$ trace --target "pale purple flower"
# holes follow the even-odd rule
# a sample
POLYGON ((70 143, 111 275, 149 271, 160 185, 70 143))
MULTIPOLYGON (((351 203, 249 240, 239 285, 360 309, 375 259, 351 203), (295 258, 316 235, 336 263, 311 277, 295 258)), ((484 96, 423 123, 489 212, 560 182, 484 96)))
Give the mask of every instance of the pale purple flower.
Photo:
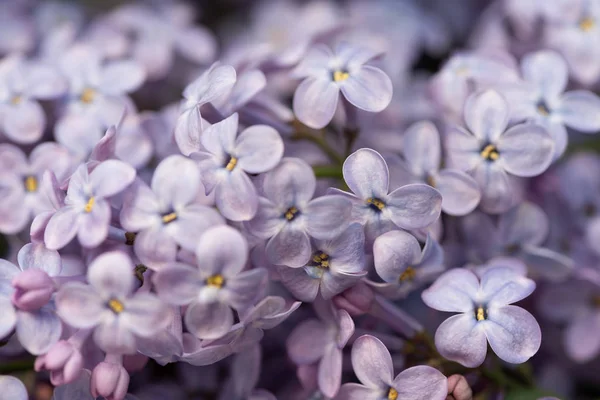
POLYGON ((336 189, 329 189, 330 193, 342 194, 351 199, 353 203, 353 219, 365 226, 365 233, 368 249, 378 235, 397 227, 404 229, 420 229, 425 228, 432 224, 440 217, 442 197, 436 189, 424 184, 412 184, 406 185, 389 192, 389 172, 386 162, 379 153, 370 149, 364 148, 356 151, 345 160, 342 172, 346 183, 353 194, 336 189))
POLYGON ((201 138, 201 133, 207 125, 201 114, 201 107, 206 104, 228 95, 231 91, 236 81, 236 71, 232 66, 215 63, 206 71, 184 89, 183 94, 184 99, 181 105, 181 111, 175 126, 174 137, 179 148, 184 155, 188 155, 193 152, 198 150, 201 138))
POLYGON ((69 282, 63 285, 55 296, 57 312, 64 322, 76 328, 94 330, 93 336, 96 344, 107 353, 124 354, 136 353, 136 337, 150 337, 165 328, 169 322, 168 315, 169 309, 153 294, 146 292, 133 293, 135 283, 134 266, 128 255, 119 251, 111 251, 102 254, 95 258, 89 266, 87 273, 88 284, 80 282, 69 282))
POLYGON ((535 122, 545 127, 552 136, 555 142, 554 158, 558 158, 566 149, 568 138, 566 127, 586 133, 595 133, 600 131, 600 98, 590 91, 579 90, 564 92, 569 78, 567 65, 563 58, 556 52, 548 50, 527 54, 522 61, 521 66, 523 82, 511 85, 499 85, 498 90, 507 97, 511 112, 511 119, 516 120, 527 119, 535 122))
POLYGON ((28 400, 29 398, 26 387, 20 380, 12 376, 8 375, 0 375, 0 392, 5 398, 13 400, 28 400))
POLYGON ((62 323, 55 313, 53 304, 48 302, 54 289, 54 284, 49 278, 58 276, 62 268, 60 255, 55 251, 48 250, 41 244, 29 244, 22 247, 18 254, 18 267, 4 259, 0 259, 0 333, 0 337, 4 338, 15 329, 17 337, 24 348, 31 353, 37 355, 47 352, 53 344, 58 341, 62 332, 62 323), (36 291, 36 283, 42 283, 41 291, 36 291))
POLYGON ((469 173, 478 184, 482 192, 481 207, 485 212, 496 213, 505 211, 515 203, 514 189, 511 184, 512 176, 525 177, 537 176, 546 170, 552 161, 554 150, 554 142, 545 128, 533 123, 522 123, 508 128, 509 114, 509 104, 497 91, 487 90, 470 95, 465 106, 464 115, 466 128, 455 126, 449 130, 446 137, 447 159, 449 166, 469 173))
POLYGON ((425 121, 412 124, 403 135, 403 151, 404 159, 390 165, 390 175, 397 184, 420 183, 426 183, 439 190, 442 197, 442 211, 448 214, 458 216, 468 214, 478 206, 481 195, 478 185, 473 178, 464 172, 456 169, 440 169, 442 157, 441 141, 437 129, 433 123, 425 121))
MULTIPOLYGON (((148 133, 145 129, 142 123, 143 119, 141 115, 130 114, 125 116, 118 126, 116 134, 115 154, 116 158, 126 162, 138 170, 147 164, 154 153, 154 147, 151 139, 148 133)), ((166 131, 161 133, 166 135, 166 131)))
POLYGON ((135 107, 127 94, 136 90, 144 82, 145 76, 143 69, 135 62, 126 60, 103 63, 100 55, 92 48, 84 46, 74 46, 61 60, 61 69, 63 73, 69 80, 69 92, 62 115, 55 125, 54 132, 57 141, 74 152, 83 156, 87 155, 102 136, 104 129, 117 123, 126 109, 135 110, 135 107))
POLYGON ((527 264, 533 276, 558 281, 566 279, 572 272, 574 265, 573 261, 564 255, 542 246, 548 236, 550 228, 550 223, 548 217, 540 207, 532 203, 524 202, 499 216, 496 224, 489 215, 479 212, 475 212, 465 217, 462 222, 464 236, 470 253, 476 257, 480 263, 499 256, 508 256, 518 258, 527 264))
POLYGON ((353 383, 347 383, 342 386, 335 400, 378 400, 383 399, 398 400, 445 400, 448 392, 447 378, 439 371, 433 367, 421 365, 406 369, 394 377, 394 367, 390 353, 384 344, 376 337, 369 335, 362 335, 353 344, 351 357, 353 369, 361 384, 353 383))
POLYGON ((44 193, 46 189, 42 177, 45 171, 50 169, 61 181, 71 172, 72 164, 72 158, 67 149, 55 143, 47 142, 39 145, 30 153, 29 160, 19 148, 9 144, 0 144, 0 231, 9 234, 21 232, 33 218, 43 212, 52 210, 52 206, 44 193))
POLYGON ((70 179, 64 206, 54 213, 48 222, 44 234, 44 241, 49 249, 61 249, 76 236, 83 247, 96 247, 104 241, 108 234, 108 229, 111 217, 111 209, 108 198, 119 193, 132 183, 136 174, 135 169, 121 161, 113 160, 107 160, 97 165, 92 171, 88 173, 88 165, 81 164, 70 179))
POLYGON ((37 62, 24 60, 22 56, 14 55, 0 60, 0 128, 7 138, 15 143, 27 144, 35 142, 41 139, 46 125, 46 117, 43 109, 38 100, 54 99, 65 93, 68 87, 65 79, 53 67, 37 62))
POLYGON ((233 309, 240 310, 250 307, 261 292, 266 282, 266 270, 259 268, 242 272, 246 264, 248 256, 248 246, 244 237, 235 229, 224 225, 207 230, 198 240, 196 249, 197 267, 193 267, 186 264, 174 262, 159 270, 152 278, 159 296, 168 303, 182 306, 187 305, 184 318, 185 324, 189 332, 201 339, 216 339, 226 334, 231 328, 234 322, 233 309))
POLYGON ((260 345, 257 344, 250 347, 250 348, 235 355, 231 367, 230 378, 221 392, 219 398, 221 400, 276 400, 275 396, 265 390, 255 389, 260 375, 261 369, 262 353, 260 345))
POLYGON ((120 222, 124 229, 137 233, 134 243, 134 249, 138 258, 150 268, 158 268, 167 263, 175 260, 178 246, 190 251, 194 251, 198 238, 210 227, 225 223, 217 211, 198 202, 198 195, 202 188, 200 171, 193 161, 180 155, 173 155, 162 161, 155 169, 150 188, 139 179, 125 196, 120 215, 120 222))
POLYGON ((438 328, 435 335, 435 345, 442 356, 470 368, 476 367, 482 364, 486 356, 488 343, 499 358, 507 362, 517 364, 523 363, 537 353, 541 343, 541 330, 535 318, 527 311, 520 307, 511 304, 523 299, 531 294, 535 288, 535 282, 516 273, 512 269, 500 267, 490 269, 483 274, 481 280, 471 271, 464 269, 453 269, 444 274, 429 288, 422 293, 422 299, 429 307, 442 311, 460 313, 445 320, 438 328))
POLYGON ((277 267, 280 279, 284 286, 297 298, 302 301, 313 302, 319 293, 326 301, 359 282, 367 273, 365 268, 364 235, 361 224, 354 223, 336 238, 329 240, 312 240, 312 256, 308 263, 302 268, 292 268, 285 266, 277 267))
POLYGON ((348 313, 343 310, 337 310, 332 303, 321 300, 313 303, 319 319, 308 319, 296 326, 286 341, 287 352, 292 361, 299 366, 315 365, 319 390, 327 397, 335 397, 340 387, 342 368, 342 351, 354 331, 354 322, 348 313))
POLYGON ((343 232, 348 227, 352 205, 350 201, 342 196, 328 195, 312 199, 316 188, 316 179, 311 167, 302 160, 295 158, 284 158, 278 166, 264 176, 262 187, 263 196, 259 200, 259 208, 255 217, 246 224, 251 234, 263 239, 269 239, 266 248, 266 255, 271 263, 296 268, 305 266, 310 260, 312 253, 310 238, 321 240, 331 240, 343 232))
POLYGON ((202 147, 193 153, 193 158, 198 161, 207 195, 214 191, 216 206, 225 218, 235 221, 246 221, 252 219, 258 210, 258 197, 256 188, 247 174, 257 174, 266 172, 274 168, 280 161, 283 155, 284 145, 279 133, 273 128, 265 125, 255 125, 245 129, 238 136, 238 117, 237 113, 211 126, 203 131, 201 138, 202 147))
POLYGON ((294 75, 299 78, 305 78, 295 91, 293 102, 293 109, 298 119, 307 126, 317 129, 323 128, 331 121, 337 108, 339 99, 341 93, 348 102, 359 109, 370 112, 380 112, 388 106, 392 98, 392 81, 381 69, 365 64, 380 55, 376 52, 345 43, 340 43, 333 52, 326 46, 320 45, 311 49, 294 71, 294 75))
POLYGON ((415 237, 404 231, 393 230, 380 235, 373 243, 373 253, 375 270, 385 283, 368 281, 366 282, 387 298, 399 298, 404 297, 414 290, 431 281, 445 269, 443 248, 431 236, 427 237, 423 251, 415 237))

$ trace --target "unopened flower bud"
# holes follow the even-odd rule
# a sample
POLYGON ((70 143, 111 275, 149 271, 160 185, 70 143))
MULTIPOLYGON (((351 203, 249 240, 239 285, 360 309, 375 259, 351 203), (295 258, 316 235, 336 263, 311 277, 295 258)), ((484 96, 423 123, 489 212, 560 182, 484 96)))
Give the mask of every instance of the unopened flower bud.
POLYGON ((12 297, 13 304, 19 309, 25 311, 34 311, 39 309, 46 304, 47 304, 55 290, 55 286, 53 281, 44 270, 31 268, 20 273, 12 280, 12 286, 16 289, 12 297))
POLYGON ((102 396, 108 400, 123 400, 127 393, 130 377, 124 367, 120 364, 105 361, 98 364, 93 370, 91 380, 91 392, 94 397, 102 396))
POLYGON ((471 389, 469 385, 464 376, 456 374, 451 376, 447 378, 448 386, 448 394, 452 398, 456 400, 472 400, 473 398, 471 389))
POLYGON ((352 316, 359 316, 368 312, 373 304, 374 296, 372 289, 363 283, 358 283, 358 284, 346 290, 337 296, 333 297, 333 301, 337 308, 344 309, 352 316))
POLYGON ((83 358, 81 353, 70 341, 61 340, 51 347, 49 351, 44 355, 38 357, 35 362, 35 371, 49 370, 51 383, 56 386, 67 384, 76 380, 79 376, 83 368, 83 358))

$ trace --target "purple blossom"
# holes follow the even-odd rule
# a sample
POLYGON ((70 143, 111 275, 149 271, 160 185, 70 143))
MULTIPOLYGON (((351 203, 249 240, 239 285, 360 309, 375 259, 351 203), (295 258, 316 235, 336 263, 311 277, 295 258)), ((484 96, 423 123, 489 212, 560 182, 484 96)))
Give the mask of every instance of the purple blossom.
POLYGON ((392 98, 392 81, 381 69, 365 64, 380 55, 370 50, 345 43, 340 43, 333 52, 322 44, 311 49, 294 71, 294 75, 299 78, 305 78, 295 91, 293 103, 294 111, 300 121, 311 128, 319 129, 327 125, 332 119, 337 108, 340 92, 349 103, 358 108, 370 112, 380 112, 388 106, 392 98))
POLYGON ((214 191, 216 206, 225 218, 235 221, 246 221, 252 219, 258 210, 258 198, 255 186, 247 174, 258 174, 266 172, 274 168, 280 161, 283 155, 283 141, 276 130, 266 125, 255 125, 243 130, 238 136, 238 114, 232 116, 204 130, 201 139, 202 147, 192 154, 193 158, 198 161, 207 195, 214 191))
POLYGON ((419 229, 428 227, 438 219, 441 211, 442 197, 438 191, 427 185, 419 184, 406 185, 389 192, 389 174, 387 164, 381 155, 373 150, 364 148, 356 151, 347 158, 343 165, 343 174, 345 182, 353 193, 348 193, 335 188, 330 189, 329 193, 342 194, 352 200, 353 205, 352 214, 353 219, 365 226, 365 233, 368 249, 375 238, 381 234, 397 227, 404 229, 419 229))
POLYGON ((502 96, 492 89, 471 95, 465 105, 464 116, 467 128, 455 126, 449 130, 446 139, 446 145, 448 152, 448 162, 450 166, 469 173, 478 184, 482 192, 481 209, 491 213, 497 213, 505 211, 515 203, 512 176, 529 177, 539 175, 548 168, 552 160, 554 149, 554 142, 544 127, 531 123, 519 124, 507 129, 509 118, 508 104, 502 96))
POLYGON ((137 256, 144 264, 152 268, 159 268, 175 260, 178 246, 190 251, 194 251, 199 236, 212 226, 223 224, 224 220, 215 210, 198 202, 198 195, 202 188, 200 171, 194 162, 180 155, 166 157, 156 168, 149 188, 144 182, 138 180, 126 194, 120 214, 120 221, 123 227, 129 231, 137 233, 134 243, 134 249, 137 256))
POLYGON ((363 384, 347 383, 342 386, 336 398, 340 400, 377 400, 381 399, 432 400, 445 400, 448 392, 448 385, 446 377, 439 371, 429 366, 416 366, 403 371, 394 378, 394 368, 391 355, 385 345, 378 339, 370 335, 363 335, 354 342, 352 349, 352 363, 354 371, 359 380, 363 384))
POLYGON ((67 194, 64 200, 65 205, 53 214, 47 224, 44 235, 44 242, 49 249, 60 249, 70 242, 76 235, 83 247, 95 247, 101 244, 107 236, 111 215, 110 205, 108 198, 119 193, 132 183, 135 178, 135 170, 129 165, 117 160, 108 160, 96 165, 92 171, 88 173, 88 165, 81 164, 70 179, 67 194))
POLYGON ((422 300, 430 307, 441 311, 461 313, 446 319, 438 328, 435 335, 435 345, 442 356, 470 368, 479 366, 485 361, 488 343, 496 354, 504 361, 517 364, 525 362, 537 352, 541 343, 541 330, 535 318, 523 308, 510 305, 528 296, 535 290, 535 282, 516 273, 511 269, 499 267, 487 270, 480 280, 473 272, 463 269, 453 269, 444 274, 429 288, 422 293, 422 300))
POLYGON ((316 188, 316 180, 311 168, 304 161, 294 158, 284 158, 277 167, 265 175, 262 184, 263 197, 259 197, 259 207, 255 217, 246 224, 251 234, 263 239, 269 239, 266 248, 266 255, 271 263, 296 268, 305 266, 311 258, 311 247, 310 238, 321 240, 330 240, 342 233, 348 227, 352 203, 342 196, 330 195, 312 199, 316 188))
POLYGON ((73 327, 81 329, 93 329, 94 342, 107 353, 124 354, 136 353, 136 337, 150 337, 166 327, 168 320, 168 308, 153 294, 140 291, 134 293, 134 266, 131 260, 125 253, 114 251, 104 253, 95 258, 89 266, 87 273, 88 285, 81 282, 69 282, 62 286, 56 296, 57 312, 64 321, 73 327))
POLYGON ((233 228, 222 226, 212 228, 201 236, 196 248, 197 268, 181 263, 172 263, 159 270, 153 279, 157 292, 162 299, 172 304, 182 306, 187 305, 184 320, 189 332, 201 339, 217 339, 227 333, 233 325, 234 317, 232 309, 241 310, 250 306, 261 292, 266 276, 265 270, 260 268, 241 272, 246 265, 248 254, 248 246, 243 236, 233 228))
POLYGON ((24 384, 18 379, 12 376, 8 375, 0 375, 0 390, 2 394, 8 398, 15 400, 25 400, 29 399, 27 391, 24 384))

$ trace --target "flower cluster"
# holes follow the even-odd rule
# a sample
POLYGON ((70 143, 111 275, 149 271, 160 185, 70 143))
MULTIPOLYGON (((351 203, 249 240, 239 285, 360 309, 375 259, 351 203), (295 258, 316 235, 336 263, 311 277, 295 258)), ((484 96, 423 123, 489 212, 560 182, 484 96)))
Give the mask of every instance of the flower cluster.
POLYGON ((199 14, 193 5, 172 0, 123 3, 101 13, 76 2, 21 0, 0 3, 0 239, 0 372, 0 399, 27 400, 29 392, 48 400, 213 398, 243 400, 432 400, 584 398, 599 385, 592 368, 579 365, 600 359, 600 158, 596 153, 600 126, 600 2, 595 0, 391 1, 334 0, 241 2, 230 9, 217 2, 199 14))

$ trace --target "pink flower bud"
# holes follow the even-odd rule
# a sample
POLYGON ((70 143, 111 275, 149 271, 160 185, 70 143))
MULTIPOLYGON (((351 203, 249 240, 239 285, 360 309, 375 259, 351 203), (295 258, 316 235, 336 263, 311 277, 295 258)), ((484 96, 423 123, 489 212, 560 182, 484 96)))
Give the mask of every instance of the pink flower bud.
POLYGON ((49 370, 51 383, 56 386, 67 384, 76 380, 79 376, 83 368, 83 358, 80 351, 68 341, 62 340, 51 347, 47 354, 40 356, 36 359, 34 367, 36 371, 45 370, 49 370))
POLYGON ((94 368, 91 379, 91 392, 94 397, 102 396, 106 398, 106 400, 123 400, 127 393, 130 377, 124 367, 120 364, 104 361, 103 361, 94 368))
POLYGON ((473 400, 472 391, 464 376, 456 374, 451 376, 447 378, 448 388, 448 395, 457 400, 473 400))
POLYGON ((25 311, 35 311, 47 304, 55 290, 55 286, 53 280, 49 277, 45 271, 38 269, 28 269, 16 275, 12 282, 12 286, 16 289, 12 297, 12 301, 16 308, 25 311))
POLYGON ((374 296, 372 289, 364 283, 358 283, 358 284, 346 290, 337 296, 333 297, 333 301, 337 308, 346 310, 351 316, 359 316, 368 312, 373 304, 374 296))

